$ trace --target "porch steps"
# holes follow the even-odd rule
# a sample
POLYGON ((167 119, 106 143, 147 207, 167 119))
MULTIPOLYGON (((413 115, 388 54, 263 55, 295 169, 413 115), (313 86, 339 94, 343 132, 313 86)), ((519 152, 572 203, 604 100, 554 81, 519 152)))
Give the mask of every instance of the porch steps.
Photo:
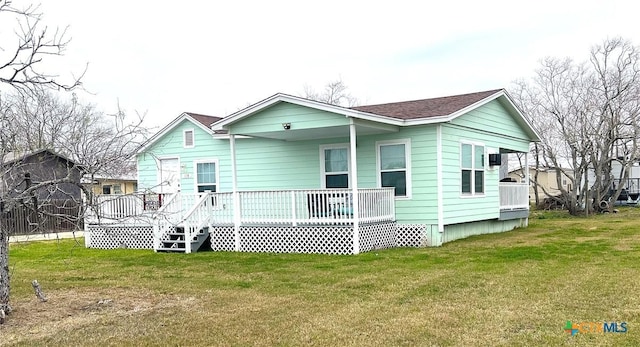
MULTIPOLYGON (((186 253, 185 228, 181 226, 177 226, 174 232, 169 232, 165 233, 160 246, 156 251, 161 252, 167 252, 186 253)), ((191 251, 195 252, 199 250, 201 246, 205 243, 209 235, 208 227, 204 227, 194 234, 193 238, 189 241, 191 245, 191 251)))

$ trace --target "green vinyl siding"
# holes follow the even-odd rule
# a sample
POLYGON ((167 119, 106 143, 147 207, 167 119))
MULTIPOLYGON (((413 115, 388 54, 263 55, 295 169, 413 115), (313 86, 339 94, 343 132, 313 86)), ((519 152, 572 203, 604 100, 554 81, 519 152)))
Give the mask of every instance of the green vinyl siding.
POLYGON ((432 224, 437 223, 437 189, 436 166, 436 126, 432 125, 417 126, 401 128, 398 132, 366 136, 358 136, 357 143, 358 183, 361 188, 377 187, 376 142, 409 139, 411 144, 411 171, 412 195, 410 199, 402 198, 396 199, 396 218, 399 223, 408 224, 432 224))
POLYGON ((289 142, 265 139, 236 139, 236 154, 238 190, 272 190, 295 189, 308 189, 320 187, 320 170, 318 141, 305 141, 289 142))
POLYGON ((512 138, 524 139, 528 142, 528 137, 522 128, 509 113, 506 108, 502 106, 501 102, 497 100, 493 100, 484 105, 473 110, 453 120, 451 124, 471 129, 475 129, 484 132, 512 138))
MULTIPOLYGON (((461 140, 482 145, 485 152, 502 150, 528 152, 528 137, 499 101, 492 101, 448 123, 441 123, 443 219, 445 225, 499 218, 498 168, 484 167, 484 192, 475 196, 469 197, 461 195, 461 140)), ((357 136, 358 188, 378 188, 377 148, 375 143, 383 141, 410 140, 410 166, 411 198, 396 198, 396 220, 401 224, 438 225, 437 124, 398 128, 383 134, 357 136)), ((320 146, 349 143, 349 137, 326 138, 300 141, 283 141, 255 137, 236 139, 237 182, 239 190, 319 189, 322 185, 320 146)), ((228 192, 232 190, 230 146, 229 139, 217 139, 185 119, 138 156, 139 189, 152 189, 157 183, 157 158, 180 158, 181 191, 192 193, 195 189, 195 161, 217 160, 219 176, 217 191, 228 192), (185 129, 194 129, 195 148, 183 148, 183 133, 185 129)), ((282 131, 282 123, 291 123, 292 129, 306 129, 349 125, 349 119, 342 115, 286 103, 278 103, 232 125, 232 133, 252 133, 259 136, 261 132, 282 131)))
POLYGON ((158 182, 157 172, 158 168, 158 160, 162 158, 178 158, 180 166, 180 190, 186 192, 194 192, 196 188, 196 173, 194 164, 195 160, 211 160, 215 159, 219 160, 220 179, 217 189, 224 191, 231 191, 230 145, 228 140, 213 139, 211 135, 195 124, 187 120, 184 120, 159 139, 144 152, 138 154, 138 184, 140 190, 156 190, 158 182), (183 134, 186 129, 193 129, 195 146, 191 148, 184 148, 183 134))
POLYGON ((525 133, 498 101, 494 100, 468 113, 457 118, 450 123, 442 124, 442 135, 443 219, 445 225, 463 223, 481 220, 497 219, 499 215, 499 168, 484 166, 484 194, 476 194, 472 196, 462 194, 461 153, 461 143, 473 143, 483 147, 486 155, 489 151, 504 151, 527 152, 529 148, 529 141, 525 133))
MULTIPOLYGON (((238 186, 240 190, 314 189, 320 188, 322 183, 320 163, 320 145, 348 143, 349 138, 333 138, 327 139, 291 142, 263 139, 236 139, 238 174, 238 186)), ((411 139, 411 151, 412 195, 411 199, 396 199, 396 218, 403 223, 434 223, 437 219, 437 189, 435 151, 435 126, 421 126, 417 127, 404 128, 397 132, 379 135, 359 136, 357 142, 358 187, 363 188, 377 188, 376 149, 376 142, 401 139, 411 139)))
POLYGON ((234 134, 240 134, 251 133, 256 134, 283 130, 282 124, 287 123, 291 123, 291 129, 299 130, 304 129, 313 129, 336 126, 349 125, 349 119, 342 115, 297 105, 283 102, 274 105, 251 116, 241 120, 231 125, 230 132, 234 134))
MULTIPOLYGON (((486 148, 492 146, 491 137, 452 126, 442 125, 442 169, 443 185, 442 189, 443 195, 443 214, 444 224, 453 224, 486 219, 499 218, 498 169, 489 170, 485 167, 484 176, 484 193, 471 195, 462 192, 461 157, 461 141, 473 142, 486 148)), ((474 187, 468 187, 472 192, 474 187)))

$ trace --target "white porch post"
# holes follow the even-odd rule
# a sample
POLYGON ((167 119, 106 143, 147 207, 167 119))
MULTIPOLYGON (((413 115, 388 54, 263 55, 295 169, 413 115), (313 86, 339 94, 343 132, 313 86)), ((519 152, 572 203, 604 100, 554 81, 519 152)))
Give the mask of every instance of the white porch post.
MULTIPOLYGON (((525 181, 527 185, 527 187, 530 187, 530 172, 528 158, 528 152, 526 152, 524 153, 525 171, 525 181)), ((529 191, 529 188, 528 189, 529 191)))
POLYGON ((232 182, 233 204, 234 237, 234 251, 240 251, 240 218, 241 220, 240 205, 239 194, 237 186, 237 173, 236 154, 235 139, 235 135, 231 134, 230 137, 231 164, 232 172, 232 182))
MULTIPOLYGON (((443 164, 442 151, 442 125, 438 124, 436 128, 436 147, 437 145, 436 154, 436 167, 437 189, 437 200, 438 232, 440 233, 437 240, 432 241, 432 245, 441 245, 441 241, 442 237, 441 233, 444 233, 444 213, 443 176, 442 169, 443 164)), ((431 236, 433 237, 433 233, 431 236)))
MULTIPOLYGON (((525 173, 526 191, 526 201, 529 207, 530 201, 530 196, 529 198, 531 184, 529 180, 530 180, 530 173, 528 157, 529 152, 525 152, 525 166, 526 168, 525 173)), ((525 225, 523 226, 528 226, 528 218, 529 217, 525 218, 525 225)))
POLYGON ((353 118, 350 118, 350 144, 351 170, 351 183, 353 211, 353 250, 354 254, 360 254, 359 215, 359 209, 358 186, 358 180, 356 146, 356 129, 353 118))

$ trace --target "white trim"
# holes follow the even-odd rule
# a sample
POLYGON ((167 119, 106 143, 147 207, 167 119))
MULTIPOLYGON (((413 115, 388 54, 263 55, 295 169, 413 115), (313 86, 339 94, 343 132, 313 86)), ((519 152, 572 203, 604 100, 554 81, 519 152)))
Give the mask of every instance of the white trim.
POLYGON ((183 132, 183 148, 194 148, 195 146, 195 132, 193 128, 188 128, 190 129, 184 129, 183 132), (188 145, 187 142, 187 133, 191 132, 191 141, 192 141, 191 145, 188 145))
POLYGON ((160 189, 161 193, 164 193, 162 187, 161 175, 162 163, 163 160, 177 160, 178 164, 177 165, 177 182, 178 186, 177 187, 177 191, 181 191, 181 161, 179 156, 158 156, 154 158, 157 164, 156 167, 156 188, 160 189))
POLYGON ((134 193, 138 193, 141 189, 140 185, 139 187, 140 179, 140 159, 137 154, 136 157, 136 182, 137 188, 135 192, 134 190, 134 193))
POLYGON ((399 126, 410 126, 442 123, 451 121, 498 98, 501 102, 529 136, 531 141, 540 141, 540 137, 504 89, 497 91, 481 100, 468 106, 458 110, 448 115, 441 116, 407 120, 379 115, 315 101, 280 93, 276 94, 228 116, 211 125, 211 128, 215 130, 226 130, 229 125, 250 116, 279 102, 285 102, 343 115, 350 118, 366 120, 384 124, 399 126))
POLYGON ((353 230, 354 234, 353 239, 353 254, 360 254, 360 239, 359 220, 360 218, 358 185, 357 174, 357 146, 356 139, 357 141, 356 127, 354 119, 350 119, 350 127, 349 125, 350 134, 349 151, 350 155, 353 159, 350 163, 350 168, 353 175, 351 188, 353 216, 353 230))
MULTIPOLYGON (((531 186, 530 179, 530 171, 528 167, 528 159, 529 161, 528 154, 530 153, 526 152, 523 154, 525 155, 525 159, 524 161, 527 165, 527 169, 524 176, 525 176, 525 182, 529 188, 531 186)), ((563 181, 565 179, 561 172, 561 177, 563 181)), ((524 172, 524 169, 523 170, 524 172)))
MULTIPOLYGON (((330 149, 345 149, 347 152, 347 169, 346 173, 348 177, 348 183, 349 187, 352 187, 351 161, 350 144, 348 143, 340 143, 338 144, 327 144, 319 146, 320 166, 320 172, 321 188, 326 189, 326 177, 327 173, 325 169, 325 150, 330 149)), ((346 172, 335 172, 331 174, 343 174, 346 172)))
POLYGON ((459 140, 459 171, 458 169, 459 177, 459 193, 461 198, 480 198, 486 196, 486 181, 487 183, 486 174, 488 165, 487 146, 482 142, 467 140, 459 140), (483 175, 483 190, 480 194, 475 192, 475 172, 481 170, 477 170, 475 164, 476 150, 476 146, 480 146, 483 147, 483 165, 482 169, 483 175), (462 167, 462 145, 471 145, 471 168, 462 167), (462 192, 462 179, 461 174, 463 169, 466 170, 471 170, 470 192, 468 193, 462 192))
MULTIPOLYGON (((160 139, 170 132, 184 120, 188 120, 199 128, 211 135, 215 134, 211 129, 193 118, 189 114, 185 112, 176 118, 154 135, 147 140, 136 153, 137 154, 145 151, 154 144, 160 139)), ((218 118, 217 116, 213 118, 218 118)))
POLYGON ((285 94, 279 93, 247 107, 222 119, 211 126, 212 130, 226 130, 227 126, 252 115, 279 102, 285 102, 302 106, 316 109, 355 118, 394 125, 403 125, 403 120, 374 114, 360 111, 335 105, 328 104, 285 94))
MULTIPOLYGON (((396 200, 407 200, 411 199, 412 195, 412 180, 411 169, 412 165, 411 158, 411 138, 406 138, 404 139, 399 139, 379 141, 375 142, 376 156, 376 180, 378 188, 382 188, 381 175, 382 172, 380 168, 381 163, 380 152, 380 147, 387 145, 396 145, 401 144, 405 145, 405 182, 406 196, 395 196, 396 200)), ((401 171, 400 169, 395 171, 401 171)))
POLYGON ((507 109, 515 118, 516 122, 523 126, 524 124, 524 131, 531 137, 530 141, 536 142, 540 141, 540 136, 513 101, 507 92, 503 90, 501 90, 477 102, 448 115, 418 119, 407 120, 401 125, 408 126, 442 123, 449 122, 457 118, 494 100, 505 101, 507 105, 503 104, 507 109))
POLYGON ((444 232, 444 213, 443 180, 443 169, 442 146, 442 125, 438 124, 436 127, 436 145, 437 149, 436 158, 436 167, 437 189, 437 208, 438 232, 444 232))
POLYGON ((241 220, 241 216, 237 177, 236 149, 235 140, 235 135, 230 135, 230 146, 232 178, 233 207, 234 235, 234 251, 240 251, 240 236, 239 232, 241 220))
POLYGON ((219 161, 217 158, 210 158, 208 159, 197 159, 193 161, 193 170, 194 174, 193 179, 194 193, 198 193, 198 177, 197 164, 208 163, 212 163, 216 166, 214 168, 215 170, 215 184, 208 184, 206 183, 202 185, 215 185, 216 189, 215 192, 220 192, 220 181, 219 174, 220 176, 219 161))

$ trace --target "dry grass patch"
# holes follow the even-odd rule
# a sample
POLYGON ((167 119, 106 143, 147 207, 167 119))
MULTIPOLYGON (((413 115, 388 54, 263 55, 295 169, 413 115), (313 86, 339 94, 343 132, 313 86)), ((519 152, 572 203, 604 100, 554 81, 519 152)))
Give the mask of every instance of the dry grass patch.
POLYGON ((352 256, 226 253, 167 254, 130 250, 87 250, 70 241, 23 244, 12 249, 14 308, 7 325, 0 326, 0 346, 34 346, 57 345, 71 346, 174 345, 340 346, 419 345, 453 346, 600 345, 640 346, 640 297, 635 293, 640 284, 640 211, 631 208, 616 215, 597 216, 588 220, 551 213, 532 220, 530 228, 460 240, 437 248, 388 250, 352 256), (586 334, 570 337, 561 329, 566 321, 627 321, 629 326, 628 334, 586 334), (36 302, 29 282, 35 278, 39 280, 51 301, 45 303, 36 302))

